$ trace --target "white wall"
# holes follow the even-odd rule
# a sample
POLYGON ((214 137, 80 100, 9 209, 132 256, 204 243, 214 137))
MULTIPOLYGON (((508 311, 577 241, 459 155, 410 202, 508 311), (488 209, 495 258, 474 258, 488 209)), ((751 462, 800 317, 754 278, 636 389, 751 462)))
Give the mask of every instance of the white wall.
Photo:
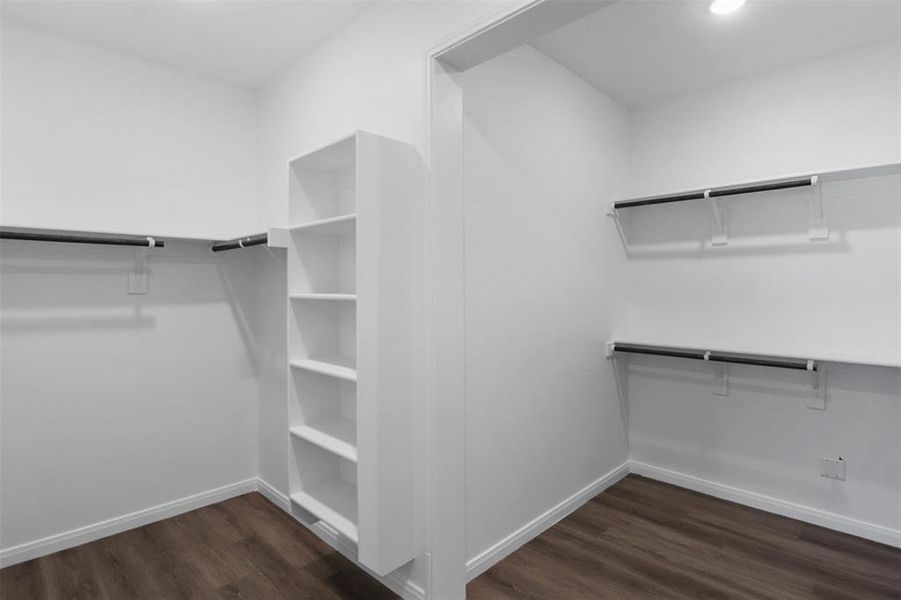
POLYGON ((726 199, 729 240, 726 246, 710 246, 712 210, 705 202, 685 203, 624 210, 621 221, 629 247, 628 294, 629 298, 628 339, 666 344, 814 357, 846 357, 883 364, 901 364, 901 287, 899 283, 901 174, 823 184, 822 191, 830 234, 829 240, 811 241, 808 236, 808 189, 726 199))
POLYGON ((470 560, 620 465, 628 458, 625 424, 612 372, 606 368, 605 345, 623 311, 620 283, 624 280, 625 256, 598 203, 599 198, 617 191, 627 174, 628 111, 535 49, 525 46, 469 70, 460 78, 464 96, 464 154, 466 209, 467 556, 470 560))
POLYGON ((482 16, 496 10, 504 2, 476 1, 437 2, 396 1, 370 9, 328 41, 260 89, 258 95, 260 193, 264 220, 274 226, 287 224, 287 160, 340 140, 358 128, 413 144, 422 152, 426 144, 426 75, 425 52, 429 47, 482 16))
POLYGON ((2 201, 0 221, 3 225, 225 239, 265 230, 255 203, 255 127, 253 94, 84 44, 4 21, 2 33, 2 201))
POLYGON ((282 492, 287 491, 287 435, 274 435, 287 424, 287 381, 286 374, 288 370, 287 347, 287 305, 286 251, 282 249, 269 249, 266 255, 259 255, 261 260, 256 267, 256 293, 252 324, 255 330, 256 351, 259 358, 259 399, 257 405, 257 475, 266 482, 282 492))
POLYGON ((778 70, 638 107, 633 110, 632 173, 630 196, 663 194, 686 189, 700 189, 762 179, 901 161, 901 87, 898 80, 901 69, 901 48, 897 42, 879 45, 778 70))
POLYGON ((256 472, 257 359, 252 328, 257 254, 263 249, 214 256, 203 242, 169 242, 164 249, 153 250, 148 294, 128 295, 128 272, 134 249, 4 240, 0 249, 0 335, 0 395, 2 402, 0 517, 3 550, 254 477, 256 472))
MULTIPOLYGON (((808 240, 808 189, 726 199, 728 246, 710 246, 712 214, 707 203, 685 203, 621 211, 629 252, 627 338, 654 343, 812 356, 839 356, 901 364, 901 175, 822 185, 830 237, 826 242, 808 240)), ((803 408, 811 392, 807 374, 751 367, 730 367, 730 394, 713 396, 713 367, 685 361, 629 358, 630 438, 632 459, 684 475, 869 523, 869 531, 894 531, 895 543, 901 540, 901 381, 898 370, 828 364, 827 411, 803 408), (847 481, 836 482, 819 477, 819 458, 839 456, 847 460, 847 481)), ((650 194, 899 160, 901 109, 898 44, 870 48, 770 73, 633 110, 632 192, 650 194)))
MULTIPOLYGON (((819 356, 848 355, 885 362, 901 362, 901 325, 898 260, 900 176, 828 183, 822 186, 830 239, 813 243, 807 238, 809 189, 730 198, 721 202, 727 213, 728 246, 710 247, 712 210, 702 201, 626 210, 621 221, 630 253, 629 336, 642 340, 819 356)), ((795 173, 804 174, 901 160, 901 86, 899 45, 875 47, 742 80, 633 111, 632 185, 660 192, 707 187, 795 173)))
POLYGON ((819 523, 898 545, 901 541, 901 375, 898 369, 829 365, 827 380, 828 397, 826 411, 805 408, 805 400, 810 394, 810 377, 806 373, 751 367, 729 366, 729 396, 712 395, 713 367, 695 362, 639 358, 629 358, 630 459, 694 479, 675 482, 685 485, 713 483, 715 487, 704 492, 730 492, 723 485, 773 499, 781 510, 802 508, 804 514, 793 515, 808 519, 819 510, 838 516, 819 523), (846 481, 836 481, 819 476, 819 459, 842 457, 846 462, 846 481))
MULTIPOLYGON (((167 240, 167 246, 151 252, 149 293, 128 296, 128 272, 135 249, 7 241, 0 248, 0 390, 2 417, 0 436, 0 546, 6 554, 18 546, 245 480, 256 475, 259 373, 268 374, 284 352, 272 359, 264 315, 272 293, 284 300, 284 285, 270 281, 273 272, 283 278, 283 266, 262 248, 212 255, 208 243, 167 240)), ((254 107, 252 94, 5 22, 2 47, 3 89, 3 224, 200 237, 226 237, 263 228, 255 202, 254 107)))

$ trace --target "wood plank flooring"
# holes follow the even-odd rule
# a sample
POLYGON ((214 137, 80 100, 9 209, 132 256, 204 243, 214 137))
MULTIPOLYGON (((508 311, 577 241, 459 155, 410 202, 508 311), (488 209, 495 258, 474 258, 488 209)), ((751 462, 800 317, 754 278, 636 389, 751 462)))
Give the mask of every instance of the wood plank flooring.
POLYGON ((258 493, 252 493, 80 546, 0 570, 0 599, 5 600, 183 600, 223 600, 227 599, 278 600, 394 599, 395 595, 258 493))
MULTIPOLYGON (((554 600, 667 598, 806 599, 901 599, 901 550, 787 519, 636 476, 629 476, 470 583, 467 591, 469 600, 554 600)), ((397 597, 260 495, 250 494, 55 554, 0 570, 0 600, 256 599, 375 600, 397 597)))
POLYGON ((470 583, 467 596, 468 600, 630 599, 659 598, 812 599, 901 599, 901 550, 731 503, 631 474, 470 583))

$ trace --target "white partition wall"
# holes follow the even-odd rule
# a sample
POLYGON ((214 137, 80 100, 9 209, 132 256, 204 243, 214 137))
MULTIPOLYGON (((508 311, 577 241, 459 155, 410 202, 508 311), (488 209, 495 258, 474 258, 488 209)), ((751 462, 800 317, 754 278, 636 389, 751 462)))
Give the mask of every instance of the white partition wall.
POLYGON ((416 264, 413 237, 417 201, 417 155, 410 146, 359 131, 351 137, 290 162, 290 243, 288 251, 288 349, 290 370, 288 402, 290 495, 294 514, 307 523, 320 521, 357 546, 360 561, 377 573, 386 574, 414 558, 413 413, 415 342, 413 307, 416 264))
MULTIPOLYGON (((800 3, 750 3, 746 22, 718 20, 701 4, 620 2, 525 46, 454 74, 463 91, 466 242, 467 574, 474 575, 553 521, 559 507, 580 499, 576 484, 620 457, 634 471, 730 498, 770 510, 889 543, 898 540, 898 377, 899 327, 899 63, 897 32, 888 23, 892 6, 868 4, 866 9, 839 3, 806 13, 800 3), (827 377, 756 366, 730 366, 726 378, 717 379, 714 367, 659 358, 603 359, 607 340, 818 358, 827 377), (706 197, 703 191, 804 177, 817 185, 706 197), (696 201, 613 210, 613 201, 702 190, 696 201), (822 457, 853 457, 856 471, 841 483, 819 475, 822 457), (669 9, 688 25, 681 28, 664 19, 655 35, 644 10, 666 15, 669 9), (783 24, 803 13, 806 39, 783 24), (774 53, 757 52, 763 30, 774 53), (684 60, 676 51, 701 54, 684 60)), ((436 148, 454 136, 435 126, 436 148)), ((436 97, 436 108, 456 98, 436 97)))
POLYGON ((464 94, 464 184, 466 219, 466 264, 467 570, 471 578, 527 540, 529 531, 538 531, 624 475, 628 451, 624 418, 612 372, 605 368, 604 341, 616 334, 616 318, 625 311, 618 294, 626 264, 616 233, 598 207, 597 196, 615 193, 623 184, 627 162, 628 111, 537 51, 525 46, 474 67, 460 77, 464 94))

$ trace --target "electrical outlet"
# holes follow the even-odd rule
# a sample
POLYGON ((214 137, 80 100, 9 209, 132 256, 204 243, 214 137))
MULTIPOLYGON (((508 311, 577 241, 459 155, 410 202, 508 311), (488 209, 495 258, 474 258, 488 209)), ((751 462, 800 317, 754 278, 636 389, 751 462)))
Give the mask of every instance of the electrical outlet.
POLYGON ((845 479, 845 461, 840 456, 836 459, 830 458, 822 458, 820 462, 820 475, 827 478, 844 481, 845 479))

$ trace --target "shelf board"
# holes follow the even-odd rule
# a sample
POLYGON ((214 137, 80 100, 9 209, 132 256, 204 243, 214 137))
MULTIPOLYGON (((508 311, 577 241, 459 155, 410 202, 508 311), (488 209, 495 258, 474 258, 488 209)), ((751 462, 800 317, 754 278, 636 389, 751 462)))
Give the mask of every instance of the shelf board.
POLYGON ((163 231, 150 232, 143 230, 133 230, 126 228, 69 227, 28 223, 13 223, 5 222, 0 224, 0 228, 25 233, 49 233, 63 235, 69 234, 80 235, 92 235, 138 237, 142 238, 150 236, 158 240, 167 241, 171 239, 193 241, 214 242, 227 239, 232 239, 240 237, 233 232, 219 232, 215 234, 184 232, 167 233, 163 231))
POLYGON ((845 180, 901 174, 901 163, 886 163, 888 164, 864 165, 825 171, 815 171, 798 174, 784 174, 766 179, 761 179, 739 182, 713 182, 705 188, 697 188, 670 190, 652 194, 629 198, 617 199, 614 204, 651 201, 662 197, 691 196, 702 195, 691 199, 702 199, 704 189, 724 189, 763 185, 776 182, 803 179, 817 175, 819 184, 845 180))
POLYGON ((356 294, 344 293, 295 293, 288 296, 293 300, 322 300, 345 301, 356 301, 357 297, 356 294))
POLYGON ((354 357, 326 357, 310 358, 294 360, 290 362, 291 367, 310 371, 349 381, 357 381, 356 362, 354 357))
POLYGON ((695 351, 708 351, 727 354, 770 356, 794 360, 813 360, 817 362, 848 364, 894 368, 901 368, 901 356, 867 356, 863 354, 839 354, 835 353, 831 354, 818 351, 813 351, 808 354, 794 350, 788 352, 782 351, 772 351, 766 348, 747 346, 735 346, 725 347, 717 345, 700 345, 694 344, 688 345, 674 343, 670 340, 650 340, 618 339, 613 343, 654 347, 675 347, 686 350, 695 351))
POLYGON ((290 230, 293 233, 301 232, 322 235, 342 235, 354 232, 356 227, 356 213, 352 213, 302 224, 291 227, 290 230))
POLYGON ((317 517, 354 542, 358 543, 358 528, 356 523, 357 511, 357 490, 354 484, 341 480, 333 480, 320 483, 291 495, 291 500, 300 507, 317 517))
POLYGON ((294 427, 289 430, 291 434, 350 461, 357 463, 356 430, 356 422, 346 419, 334 419, 336 420, 325 421, 294 427))

